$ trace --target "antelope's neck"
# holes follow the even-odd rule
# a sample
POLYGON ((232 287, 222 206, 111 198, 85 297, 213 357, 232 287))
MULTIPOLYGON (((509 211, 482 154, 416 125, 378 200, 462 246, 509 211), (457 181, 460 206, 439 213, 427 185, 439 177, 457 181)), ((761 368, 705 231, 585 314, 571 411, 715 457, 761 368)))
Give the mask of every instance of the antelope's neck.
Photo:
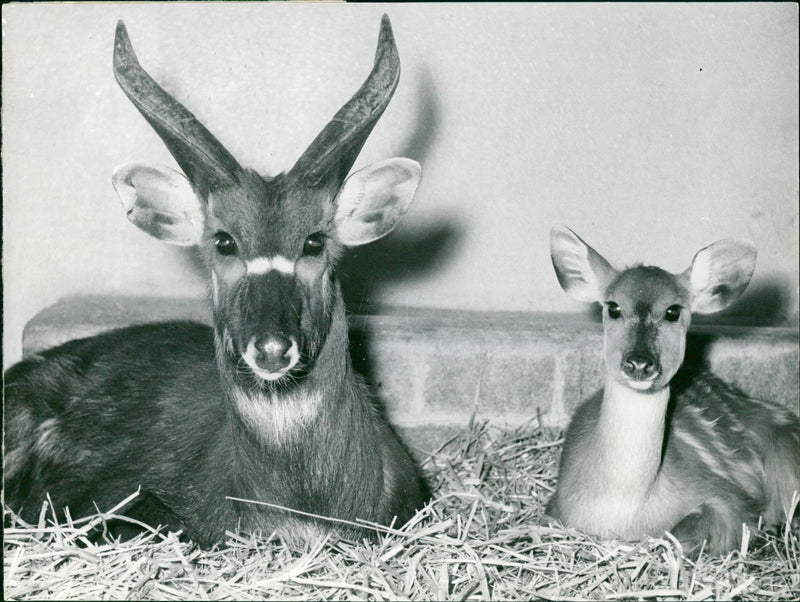
POLYGON ((619 383, 612 378, 607 378, 596 434, 599 453, 602 459, 602 465, 608 485, 624 489, 630 494, 644 494, 656 479, 661 462, 666 414, 670 393, 669 386, 655 393, 636 391, 619 383))

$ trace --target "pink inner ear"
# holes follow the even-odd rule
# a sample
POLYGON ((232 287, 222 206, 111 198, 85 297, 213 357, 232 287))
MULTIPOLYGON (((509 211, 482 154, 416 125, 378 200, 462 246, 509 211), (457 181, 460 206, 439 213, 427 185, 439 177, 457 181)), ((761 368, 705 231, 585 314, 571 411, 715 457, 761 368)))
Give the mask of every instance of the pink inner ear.
POLYGON ((169 243, 181 245, 191 245, 199 243, 199 234, 195 226, 188 217, 165 211, 137 206, 128 213, 128 219, 144 232, 158 239, 169 243))
POLYGON ((379 210, 391 205, 396 202, 397 196, 394 194, 385 193, 377 200, 379 201, 371 203, 371 208, 375 210, 379 210))
POLYGON ((154 182, 151 178, 143 178, 142 176, 134 178, 134 185, 138 193, 136 202, 137 206, 152 207, 156 208, 164 206, 169 196, 169 192, 164 190, 164 186, 154 182))
POLYGON ((696 254, 691 266, 684 275, 688 274, 688 278, 693 294, 693 311, 700 313, 713 313, 724 309, 735 302, 744 292, 748 285, 755 269, 756 251, 755 246, 749 241, 725 239, 708 246, 696 254))
POLYGON ((169 168, 137 163, 132 163, 120 167, 116 170, 112 181, 126 211, 129 221, 148 234, 167 243, 188 246, 198 244, 201 240, 205 216, 203 208, 185 176, 169 168))
POLYGON ((151 231, 159 238, 162 238, 170 233, 174 233, 176 229, 175 227, 177 220, 172 216, 163 213, 159 213, 148 213, 146 217, 148 220, 147 228, 151 231))
POLYGON ((413 199, 421 174, 419 164, 409 159, 395 158, 371 165, 356 172, 349 177, 340 191, 336 201, 337 207, 336 223, 340 240, 345 246, 356 246, 369 243, 389 233, 398 223, 413 199))
POLYGON ((383 217, 383 211, 373 211, 368 213, 360 215, 359 218, 360 221, 365 224, 369 224, 382 221, 383 217))
MULTIPOLYGON (((159 197, 147 191, 146 195, 138 194, 135 200, 134 207, 143 211, 155 212, 162 211, 161 207, 163 206, 163 197, 159 197)), ((137 191, 141 189, 141 187, 137 189, 137 191)))

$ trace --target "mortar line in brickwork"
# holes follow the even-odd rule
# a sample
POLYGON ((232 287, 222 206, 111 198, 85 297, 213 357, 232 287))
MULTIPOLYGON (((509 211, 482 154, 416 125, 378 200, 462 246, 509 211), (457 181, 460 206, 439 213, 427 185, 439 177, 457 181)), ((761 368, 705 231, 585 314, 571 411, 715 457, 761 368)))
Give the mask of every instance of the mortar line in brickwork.
POLYGON ((565 391, 566 385, 565 381, 566 357, 566 352, 554 352, 552 391, 551 405, 548 413, 544 418, 544 426, 557 427, 566 425, 569 420, 569 416, 565 410, 565 391))
POLYGON ((484 371, 489 359, 489 351, 485 349, 483 356, 483 360, 480 364, 480 366, 473 399, 472 411, 470 413, 471 416, 476 415, 479 405, 484 371))
MULTIPOLYGON (((463 428, 467 426, 473 418, 471 414, 449 412, 445 413, 430 414, 423 416, 413 416, 401 414, 396 414, 390 417, 391 424, 395 427, 405 429, 413 429, 423 427, 448 427, 463 428)), ((539 421, 534 413, 528 414, 515 412, 511 413, 485 415, 479 413, 474 416, 476 424, 487 420, 493 426, 520 426, 529 425, 533 427, 539 426, 539 421)), ((542 426, 551 426, 543 419, 542 426)), ((554 425, 558 427, 566 425, 554 425)))
POLYGON ((431 369, 430 353, 419 353, 413 371, 415 374, 411 381, 412 401, 411 408, 416 415, 425 415, 428 411, 428 401, 426 397, 426 386, 429 373, 431 369))

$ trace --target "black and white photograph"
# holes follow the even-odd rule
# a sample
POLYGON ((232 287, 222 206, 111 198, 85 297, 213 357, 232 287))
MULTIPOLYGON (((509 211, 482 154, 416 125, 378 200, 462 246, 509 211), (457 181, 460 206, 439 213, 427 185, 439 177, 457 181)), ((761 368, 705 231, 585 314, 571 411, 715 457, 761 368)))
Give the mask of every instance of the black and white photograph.
POLYGON ((800 598, 800 48, 797 3, 382 3, 234 2, 11 2, 2 4, 3 592, 6 600, 317 600, 767 600, 800 598))

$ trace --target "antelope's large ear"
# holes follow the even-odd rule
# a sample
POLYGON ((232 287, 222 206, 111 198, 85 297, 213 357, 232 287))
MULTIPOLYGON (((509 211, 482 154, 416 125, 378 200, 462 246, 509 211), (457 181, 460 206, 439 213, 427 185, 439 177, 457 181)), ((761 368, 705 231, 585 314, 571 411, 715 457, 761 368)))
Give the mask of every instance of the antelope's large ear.
POLYGON ((196 196, 188 179, 182 174, 166 167, 139 163, 129 163, 116 168, 112 177, 112 183, 121 201, 129 220, 143 231, 160 240, 173 244, 184 246, 191 246, 200 243, 204 229, 205 213, 201 202, 196 196))
POLYGON ((354 173, 344 182, 334 202, 336 209, 335 220, 338 240, 347 246, 358 246, 374 241, 388 234, 399 222, 408 209, 413 199, 421 178, 421 167, 416 161, 404 158, 394 158, 373 164, 354 173))
POLYGON ((551 238, 550 245, 552 262, 559 282, 563 290, 572 297, 580 301, 587 302, 603 301, 603 296, 607 287, 617 275, 617 271, 598 253, 588 245, 570 229, 563 226, 557 226, 551 229, 551 238))
POLYGON ((690 291, 692 295, 691 310, 698 313, 712 313, 724 309, 740 297, 748 285, 754 272, 757 253, 755 245, 751 242, 744 240, 726 239, 717 242, 699 251, 695 256, 691 266, 681 275, 688 281, 690 291))

